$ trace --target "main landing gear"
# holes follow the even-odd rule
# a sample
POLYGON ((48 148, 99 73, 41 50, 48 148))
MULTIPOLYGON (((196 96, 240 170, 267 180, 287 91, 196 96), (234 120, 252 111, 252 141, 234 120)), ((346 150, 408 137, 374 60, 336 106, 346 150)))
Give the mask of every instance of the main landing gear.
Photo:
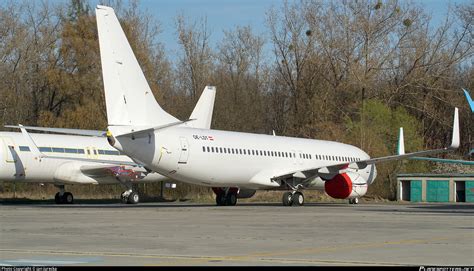
POLYGON ((121 202, 124 204, 138 204, 140 199, 138 192, 136 192, 137 188, 134 184, 129 181, 123 180, 119 177, 116 177, 117 181, 119 181, 127 190, 121 193, 121 202))
POLYGON ((56 193, 55 198, 55 203, 58 204, 71 204, 74 202, 74 198, 72 193, 68 192, 65 192, 65 188, 64 185, 54 185, 60 189, 60 191, 56 193))
POLYGON ((237 203, 237 197, 238 189, 232 188, 224 188, 226 189, 218 188, 213 188, 214 191, 216 195, 216 202, 217 206, 235 206, 237 203))
POLYGON ((139 203, 139 194, 131 189, 124 191, 121 195, 121 199, 122 203, 127 204, 135 204, 139 203))
POLYGON ((351 198, 353 199, 349 199, 349 204, 358 204, 359 203, 359 199, 357 198, 351 198))
POLYGON ((294 185, 294 183, 290 183, 289 181, 282 181, 293 191, 288 191, 283 194, 282 200, 283 206, 300 206, 304 205, 304 196, 302 192, 300 191, 305 187, 301 184, 294 185))
POLYGON ((292 192, 286 192, 284 193, 282 198, 282 202, 284 206, 302 206, 304 203, 304 196, 302 192, 298 191, 294 191, 292 192))

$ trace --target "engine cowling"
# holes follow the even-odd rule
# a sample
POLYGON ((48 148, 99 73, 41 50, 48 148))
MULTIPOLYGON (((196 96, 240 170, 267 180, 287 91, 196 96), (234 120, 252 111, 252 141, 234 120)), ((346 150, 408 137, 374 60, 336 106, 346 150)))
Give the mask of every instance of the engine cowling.
MULTIPOLYGON (((256 192, 256 190, 250 189, 240 189, 236 187, 231 187, 230 189, 229 187, 228 193, 232 193, 236 194, 237 198, 250 198, 254 196, 256 192)), ((212 187, 213 192, 217 195, 220 195, 225 193, 225 191, 223 188, 217 187, 212 187)))
POLYGON ((256 190, 250 189, 239 189, 237 196, 237 198, 250 198, 254 196, 256 192, 256 190))
POLYGON ((357 198, 361 197, 366 194, 368 185, 366 180, 358 174, 353 172, 348 172, 337 175, 331 179, 325 182, 325 192, 330 196, 334 198, 341 199, 346 199, 357 198))

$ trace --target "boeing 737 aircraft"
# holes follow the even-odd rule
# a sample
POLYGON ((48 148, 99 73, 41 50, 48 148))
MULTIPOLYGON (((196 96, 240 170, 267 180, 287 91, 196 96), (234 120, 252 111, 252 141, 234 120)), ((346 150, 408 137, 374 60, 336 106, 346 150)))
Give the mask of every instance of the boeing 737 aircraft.
POLYGON ((175 180, 212 187, 216 195, 216 204, 221 205, 235 205, 239 192, 260 189, 291 189, 283 194, 283 205, 302 205, 304 201, 302 190, 306 188, 316 188, 324 190, 332 198, 347 199, 354 203, 367 192, 367 187, 377 178, 375 164, 379 162, 403 159, 413 156, 423 156, 455 149, 459 147, 459 128, 457 107, 455 110, 452 141, 448 148, 429 150, 405 154, 402 143, 398 155, 374 158, 355 146, 329 141, 296 138, 195 128, 183 123, 163 110, 155 99, 115 14, 113 8, 97 5, 96 12, 102 69, 107 110, 109 143, 115 148, 154 171, 175 180))
MULTIPOLYGON (((73 203, 73 194, 65 191, 65 184, 114 184, 119 182, 128 189, 121 194, 122 202, 135 204, 139 202, 139 196, 137 192, 132 190, 133 184, 143 182, 159 182, 169 178, 147 169, 142 164, 135 162, 124 154, 114 149, 108 144, 103 131, 95 131, 72 129, 19 126, 5 126, 11 128, 21 128, 23 133, 13 132, 0 132, 0 168, 0 181, 54 183, 60 190, 55 196, 56 203, 73 203), (40 146, 38 151, 57 157, 50 159, 42 159, 35 154, 30 147, 29 138, 33 139, 40 146), (35 134, 25 134, 25 128, 39 131, 70 134, 76 135, 35 134)), ((203 92, 190 117, 194 121, 193 125, 206 129, 210 128, 215 97, 215 88, 206 88, 203 92)))
MULTIPOLYGON (((459 147, 459 128, 457 107, 455 110, 451 145, 446 148, 409 153, 405 153, 403 141, 401 136, 398 155, 373 158, 357 147, 337 142, 278 136, 205 129, 195 127, 192 120, 180 121, 163 110, 155 99, 115 14, 112 8, 104 6, 97 6, 96 13, 108 124, 108 142, 115 148, 151 170, 175 180, 211 187, 215 193, 217 205, 236 205, 238 197, 249 197, 258 189, 286 189, 282 199, 284 205, 302 205, 304 202, 303 189, 321 189, 333 198, 348 199, 350 203, 356 203, 367 191, 368 186, 376 179, 376 163, 449 151, 459 147)), ((37 157, 48 158, 35 144, 31 137, 29 141, 37 157)))

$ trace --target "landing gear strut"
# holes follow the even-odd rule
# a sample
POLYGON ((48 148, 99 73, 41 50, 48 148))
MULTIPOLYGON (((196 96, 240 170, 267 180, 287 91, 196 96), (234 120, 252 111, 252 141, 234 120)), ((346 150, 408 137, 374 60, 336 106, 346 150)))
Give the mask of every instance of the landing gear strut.
POLYGON ((304 197, 303 192, 299 191, 305 187, 301 184, 297 184, 297 185, 292 184, 291 185, 289 181, 283 181, 288 187, 292 189, 292 191, 288 191, 283 194, 282 200, 283 206, 300 206, 304 205, 304 197))
POLYGON ((55 198, 55 203, 58 204, 71 204, 74 202, 74 198, 72 193, 68 192, 65 192, 65 188, 64 185, 54 185, 60 189, 60 191, 56 193, 55 198))

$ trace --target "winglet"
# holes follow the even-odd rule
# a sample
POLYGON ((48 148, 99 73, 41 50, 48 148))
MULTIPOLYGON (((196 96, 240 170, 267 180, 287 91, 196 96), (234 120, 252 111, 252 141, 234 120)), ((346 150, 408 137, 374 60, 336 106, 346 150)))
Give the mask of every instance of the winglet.
POLYGON ((42 160, 40 159, 46 157, 44 156, 46 155, 42 154, 37 146, 34 141, 26 130, 23 125, 19 124, 18 126, 20 127, 21 132, 28 144, 30 149, 37 159, 42 160))
POLYGON ((460 142, 459 123, 458 109, 456 106, 454 116, 453 125, 452 140, 451 145, 447 148, 450 149, 456 149, 460 146, 460 142))
POLYGON ((465 95, 470 107, 472 112, 474 112, 474 102, 470 96, 467 90, 463 88, 462 90, 463 90, 465 95))
POLYGON ((403 127, 400 127, 399 134, 398 146, 397 151, 398 155, 402 155, 405 154, 404 138, 403 127))

